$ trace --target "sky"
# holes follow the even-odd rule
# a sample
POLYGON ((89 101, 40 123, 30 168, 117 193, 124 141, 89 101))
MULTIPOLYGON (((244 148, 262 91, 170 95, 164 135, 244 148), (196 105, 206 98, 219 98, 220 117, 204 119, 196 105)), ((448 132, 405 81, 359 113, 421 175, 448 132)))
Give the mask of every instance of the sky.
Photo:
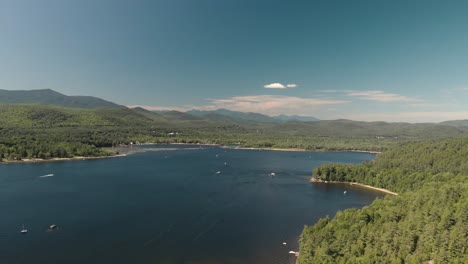
POLYGON ((327 0, 323 1, 265 0, 47 0, 0 0, 0 89, 14 90, 51 89, 69 95, 91 95, 129 106, 143 106, 149 109, 210 110, 221 108, 275 115, 281 114, 311 116, 323 119, 348 119, 368 121, 413 122, 434 122, 468 118, 468 1, 460 0, 441 1, 425 0, 327 0))

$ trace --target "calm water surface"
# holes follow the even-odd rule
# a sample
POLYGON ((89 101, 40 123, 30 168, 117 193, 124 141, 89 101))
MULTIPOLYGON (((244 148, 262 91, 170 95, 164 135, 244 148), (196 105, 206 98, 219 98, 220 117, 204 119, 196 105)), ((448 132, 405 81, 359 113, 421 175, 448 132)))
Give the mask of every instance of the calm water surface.
POLYGON ((356 187, 340 185, 313 184, 308 182, 313 167, 323 163, 357 163, 373 159, 374 155, 366 153, 321 153, 239 150, 229 150, 213 147, 199 148, 178 145, 177 150, 165 150, 140 153, 122 158, 28 164, 0 164, 0 264, 17 263, 85 263, 89 264, 126 263, 198 264, 223 263, 253 263, 257 264, 294 263, 294 257, 287 252, 298 249, 297 241, 304 225, 313 223, 321 217, 335 214, 337 210, 354 207, 363 207, 382 194, 356 187), (23 224, 30 231, 22 236, 19 232, 23 224), (51 232, 47 228, 52 224, 57 224, 57 230, 51 232), (39 177, 52 173, 54 177, 39 177), (273 171, 277 176, 268 176, 273 171))

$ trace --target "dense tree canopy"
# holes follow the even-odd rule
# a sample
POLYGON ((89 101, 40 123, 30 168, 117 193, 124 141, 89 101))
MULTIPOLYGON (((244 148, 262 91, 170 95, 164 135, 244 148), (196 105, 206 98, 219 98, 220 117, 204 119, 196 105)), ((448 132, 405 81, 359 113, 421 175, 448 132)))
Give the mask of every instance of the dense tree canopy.
POLYGON ((431 260, 435 263, 468 263, 468 137, 447 140, 422 142, 402 145, 378 155, 375 161, 359 165, 351 165, 329 164, 320 166, 314 170, 314 176, 329 181, 356 182, 368 184, 400 192, 399 196, 388 196, 383 199, 378 199, 370 205, 360 210, 352 209, 338 212, 333 219, 327 218, 321 219, 313 226, 305 227, 300 240, 300 255, 298 260, 299 264, 320 263, 427 263, 431 260))
MULTIPOLYGON (((245 122, 241 120, 226 120, 218 118, 202 118, 179 112, 155 113, 143 109, 111 108, 84 109, 59 107, 49 105, 0 105, 0 160, 18 160, 28 158, 42 158, 110 155, 101 147, 109 147, 132 142, 169 143, 194 143, 239 144, 244 147, 271 148, 296 148, 321 151, 330 150, 362 150, 381 151, 396 143, 416 139, 415 134, 428 127, 397 124, 392 125, 345 121, 316 123, 312 122, 260 123, 245 122), (392 137, 409 133, 408 137, 392 137), (386 138, 376 133, 387 133, 386 138)), ((450 130, 449 136, 464 133, 463 129, 446 126, 431 125, 428 133, 422 134, 421 139, 433 134, 439 137, 443 131, 450 130)))

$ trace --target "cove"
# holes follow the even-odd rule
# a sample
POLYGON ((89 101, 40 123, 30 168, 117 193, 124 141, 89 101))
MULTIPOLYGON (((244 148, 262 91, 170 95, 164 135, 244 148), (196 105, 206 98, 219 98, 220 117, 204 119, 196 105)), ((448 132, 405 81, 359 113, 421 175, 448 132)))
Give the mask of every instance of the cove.
POLYGON ((350 208, 360 208, 371 203, 376 197, 384 197, 382 193, 347 185, 315 184, 308 182, 314 167, 324 163, 359 163, 376 158, 374 154, 347 152, 301 152, 223 149, 218 147, 170 146, 150 146, 154 151, 138 153, 124 157, 108 159, 20 164, 0 164, 0 263, 164 263, 171 264, 250 263, 254 264, 294 263, 295 259, 289 250, 298 251, 297 241, 304 225, 311 225, 321 217, 332 216, 339 210, 350 208), (29 232, 23 235, 19 232, 24 224, 29 232), (57 229, 52 231, 47 228, 52 224, 57 224, 57 229))

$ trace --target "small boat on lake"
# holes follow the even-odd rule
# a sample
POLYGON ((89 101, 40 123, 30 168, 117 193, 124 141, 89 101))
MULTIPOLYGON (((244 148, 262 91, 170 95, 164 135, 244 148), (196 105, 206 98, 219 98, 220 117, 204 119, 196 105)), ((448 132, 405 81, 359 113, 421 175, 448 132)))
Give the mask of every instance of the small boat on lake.
POLYGON ((348 192, 346 190, 342 193, 346 194, 348 192))
POLYGON ((29 231, 26 229, 25 228, 24 223, 23 226, 20 232, 21 234, 25 234, 29 231))
POLYGON ((51 229, 55 229, 58 227, 54 224, 52 224, 52 226, 51 224, 49 228, 51 229))
POLYGON ((277 175, 273 172, 268 175, 270 176, 275 176, 277 175))
POLYGON ((49 174, 45 175, 39 176, 41 178, 52 177, 55 175, 53 174, 49 174))
POLYGON ((217 171, 216 174, 220 174, 221 172, 222 171, 217 171))

